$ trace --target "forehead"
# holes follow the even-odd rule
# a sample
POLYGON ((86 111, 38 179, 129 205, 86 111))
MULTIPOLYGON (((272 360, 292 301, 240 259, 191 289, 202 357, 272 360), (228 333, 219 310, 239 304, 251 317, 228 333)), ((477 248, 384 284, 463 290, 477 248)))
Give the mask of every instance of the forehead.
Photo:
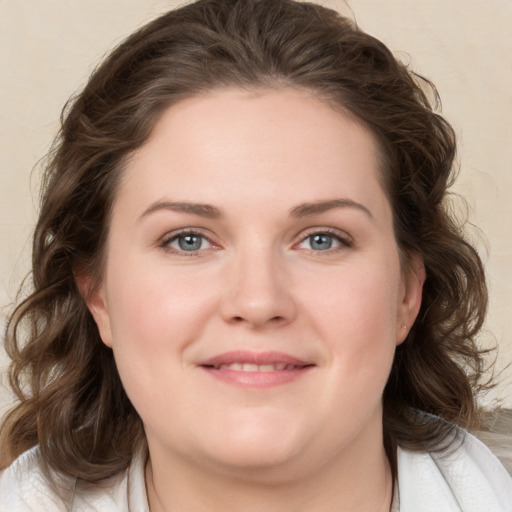
POLYGON ((291 89, 249 91, 241 89, 224 89, 180 101, 164 111, 146 144, 134 153, 126 167, 118 195, 127 196, 131 205, 153 201, 160 196, 171 195, 173 199, 188 199, 215 204, 236 197, 250 199, 275 197, 291 203, 330 198, 334 195, 349 195, 351 199, 374 201, 376 192, 382 194, 379 151, 373 135, 360 123, 352 117, 335 109, 306 91, 291 89))

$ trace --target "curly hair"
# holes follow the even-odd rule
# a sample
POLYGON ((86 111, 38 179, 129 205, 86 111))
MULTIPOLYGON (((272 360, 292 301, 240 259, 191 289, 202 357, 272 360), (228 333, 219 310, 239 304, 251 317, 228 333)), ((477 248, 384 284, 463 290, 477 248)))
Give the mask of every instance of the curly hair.
POLYGON ((484 359, 475 339, 483 323, 487 305, 487 290, 482 262, 448 208, 447 189, 454 179, 455 137, 451 126, 437 113, 438 97, 434 86, 399 62, 383 43, 360 30, 355 23, 322 6, 289 0, 199 0, 163 15, 140 29, 114 50, 91 76, 87 86, 64 108, 61 129, 45 168, 40 215, 33 238, 32 293, 15 308, 6 327, 6 348, 11 358, 10 381, 19 401, 2 422, 0 451, 0 466, 6 466, 21 453, 38 443, 45 472, 57 472, 95 483, 127 467, 136 448, 144 441, 142 422, 123 390, 111 350, 101 342, 97 327, 76 284, 76 273, 84 273, 100 283, 111 211, 124 162, 146 141, 163 110, 182 99, 225 86, 248 88, 295 88, 308 90, 331 105, 358 118, 374 135, 381 150, 383 185, 392 207, 395 234, 405 271, 412 254, 422 257, 427 274, 420 313, 405 342, 398 347, 384 395, 384 438, 390 461, 397 444, 415 450, 434 450, 451 441, 451 424, 471 427, 477 410, 475 398, 482 385, 484 359), (428 422, 419 410, 439 417, 447 421, 428 422))

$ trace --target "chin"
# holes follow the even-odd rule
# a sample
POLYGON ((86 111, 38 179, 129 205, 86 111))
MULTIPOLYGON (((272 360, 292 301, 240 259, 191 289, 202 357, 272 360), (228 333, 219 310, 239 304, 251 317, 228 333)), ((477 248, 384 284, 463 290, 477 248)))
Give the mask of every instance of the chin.
POLYGON ((296 454, 288 453, 284 452, 278 453, 262 449, 247 449, 247 447, 235 451, 228 454, 224 453, 210 453, 210 460, 217 474, 223 474, 241 480, 245 480, 264 485, 269 485, 284 484, 295 480, 299 477, 305 477, 310 473, 311 469, 308 464, 301 463, 301 458, 296 454))
POLYGON ((289 466, 293 466, 300 456, 304 449, 304 441, 297 431, 288 425, 281 429, 279 423, 260 425, 256 421, 249 425, 234 427, 225 431, 220 438, 214 439, 209 435, 207 450, 210 460, 215 461, 227 468, 230 467, 237 471, 259 472, 266 473, 289 466))

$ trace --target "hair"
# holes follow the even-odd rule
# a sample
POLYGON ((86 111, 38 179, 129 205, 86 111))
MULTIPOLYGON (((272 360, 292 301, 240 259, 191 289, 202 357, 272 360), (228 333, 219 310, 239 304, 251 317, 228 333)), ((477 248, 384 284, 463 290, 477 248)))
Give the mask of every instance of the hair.
POLYGON ((10 381, 19 401, 3 421, 0 446, 0 466, 6 466, 27 449, 39 443, 43 467, 48 475, 55 472, 95 483, 124 469, 144 439, 142 422, 123 389, 111 350, 102 343, 95 323, 76 284, 76 275, 88 275, 97 286, 101 280, 112 207, 123 168, 129 156, 146 142, 163 110, 182 99, 223 87, 260 88, 295 88, 313 92, 318 98, 358 119, 374 136, 381 153, 384 188, 392 206, 395 236, 405 272, 413 254, 422 258, 427 274, 420 313, 405 342, 398 347, 383 399, 383 424, 385 444, 391 462, 397 445, 414 450, 435 450, 452 440, 453 425, 470 428, 478 411, 475 398, 483 386, 484 355, 475 342, 486 312, 487 293, 482 262, 449 208, 447 189, 454 179, 455 137, 452 127, 436 112, 440 103, 434 86, 399 62, 383 43, 360 30, 354 22, 329 9, 314 4, 282 0, 199 0, 167 13, 138 30, 115 49, 93 73, 84 89, 63 109, 61 129, 45 167, 40 214, 33 238, 32 293, 15 307, 6 327, 6 348, 11 358, 10 381), (431 421, 432 414, 446 421, 431 421))

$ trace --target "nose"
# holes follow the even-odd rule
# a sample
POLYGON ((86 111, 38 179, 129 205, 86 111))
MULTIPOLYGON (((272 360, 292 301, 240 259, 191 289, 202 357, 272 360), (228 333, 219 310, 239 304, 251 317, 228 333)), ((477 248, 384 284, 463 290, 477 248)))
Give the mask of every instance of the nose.
POLYGON ((225 321, 232 324, 244 324, 253 329, 283 326, 293 321, 296 315, 296 303, 292 295, 284 263, 268 251, 248 252, 252 254, 239 255, 230 266, 226 289, 223 294, 223 299, 221 309, 222 315, 225 321))

